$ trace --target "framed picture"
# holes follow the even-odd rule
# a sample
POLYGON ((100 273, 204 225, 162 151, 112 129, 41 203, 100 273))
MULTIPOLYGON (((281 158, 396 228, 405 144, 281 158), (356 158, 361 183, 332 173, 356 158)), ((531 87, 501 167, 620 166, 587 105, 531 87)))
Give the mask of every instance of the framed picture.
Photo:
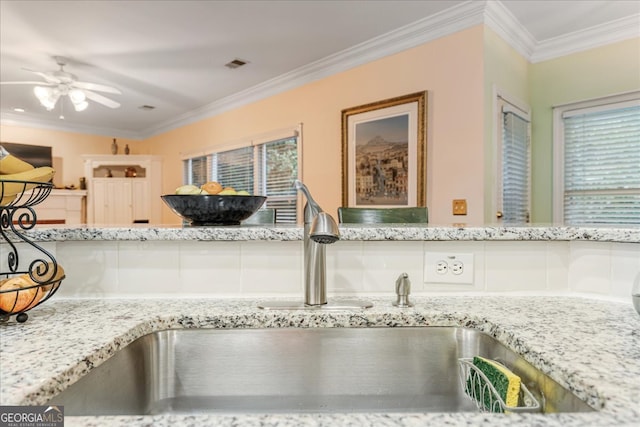
POLYGON ((411 94, 342 110, 342 205, 349 207, 411 207, 426 206, 426 105, 427 91, 411 94))

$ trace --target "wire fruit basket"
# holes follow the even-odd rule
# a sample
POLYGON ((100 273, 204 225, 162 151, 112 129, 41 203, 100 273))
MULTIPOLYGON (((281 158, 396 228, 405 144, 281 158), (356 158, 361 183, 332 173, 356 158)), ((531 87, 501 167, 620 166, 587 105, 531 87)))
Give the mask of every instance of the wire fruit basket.
POLYGON ((30 181, 0 181, 0 244, 3 250, 7 248, 6 264, 4 258, 0 264, 0 323, 8 322, 11 316, 15 315, 17 322, 21 323, 29 319, 26 312, 48 300, 58 289, 65 276, 63 268, 59 265, 53 255, 27 237, 24 233, 37 225, 37 217, 33 206, 45 200, 53 188, 53 184, 30 181), (29 248, 30 259, 22 259, 20 251, 29 248))
POLYGON ((528 389, 523 382, 521 382, 518 401, 518 406, 508 406, 504 401, 485 374, 473 364, 473 358, 458 358, 460 373, 459 377, 463 389, 481 412, 502 413, 532 413, 541 412, 542 408, 539 402, 528 389))

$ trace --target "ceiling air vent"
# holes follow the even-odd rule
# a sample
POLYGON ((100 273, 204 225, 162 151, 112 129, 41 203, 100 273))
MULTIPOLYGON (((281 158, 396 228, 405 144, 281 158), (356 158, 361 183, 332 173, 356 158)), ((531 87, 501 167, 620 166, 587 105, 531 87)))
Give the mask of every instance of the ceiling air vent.
POLYGON ((245 61, 238 59, 234 59, 234 60, 225 64, 225 66, 231 69, 235 69, 245 65, 247 64, 247 61, 245 61))
POLYGON ((142 105, 138 107, 138 108, 145 111, 150 111, 156 108, 155 106, 147 105, 142 105))

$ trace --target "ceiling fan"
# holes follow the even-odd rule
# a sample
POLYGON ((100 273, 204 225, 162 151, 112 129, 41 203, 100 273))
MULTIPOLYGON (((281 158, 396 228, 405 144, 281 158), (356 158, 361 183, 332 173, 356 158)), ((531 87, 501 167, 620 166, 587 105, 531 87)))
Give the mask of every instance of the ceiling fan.
POLYGON ((121 94, 121 91, 116 88, 100 84, 79 81, 74 74, 64 71, 64 67, 67 63, 66 59, 59 56, 53 57, 60 68, 58 71, 37 71, 24 68, 23 69, 43 78, 45 81, 20 81, 0 82, 3 85, 13 85, 22 84, 35 85, 34 90, 35 95, 43 106, 49 111, 53 109, 61 96, 68 96, 70 99, 76 111, 84 111, 88 106, 87 99, 98 103, 110 108, 116 108, 120 107, 120 103, 95 92, 102 92, 114 94, 121 94))

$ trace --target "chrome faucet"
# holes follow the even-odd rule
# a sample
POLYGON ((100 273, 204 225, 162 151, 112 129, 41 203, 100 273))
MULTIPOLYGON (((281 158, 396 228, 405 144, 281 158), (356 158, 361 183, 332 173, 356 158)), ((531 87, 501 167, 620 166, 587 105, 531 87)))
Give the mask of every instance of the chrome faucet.
POLYGON ((304 258, 305 280, 305 305, 315 306, 327 303, 326 292, 326 254, 325 245, 333 243, 339 240, 339 231, 335 220, 328 214, 322 210, 312 197, 307 187, 301 181, 295 180, 295 188, 303 193, 307 200, 304 209, 304 258))
POLYGON ((304 262, 305 292, 303 305, 286 302, 268 302, 260 303, 257 307, 265 309, 357 309, 373 307, 371 303, 364 301, 350 300, 328 304, 326 293, 326 245, 334 243, 340 239, 339 228, 332 216, 322 210, 312 197, 307 187, 299 180, 294 180, 294 187, 306 196, 306 202, 304 208, 304 262))

